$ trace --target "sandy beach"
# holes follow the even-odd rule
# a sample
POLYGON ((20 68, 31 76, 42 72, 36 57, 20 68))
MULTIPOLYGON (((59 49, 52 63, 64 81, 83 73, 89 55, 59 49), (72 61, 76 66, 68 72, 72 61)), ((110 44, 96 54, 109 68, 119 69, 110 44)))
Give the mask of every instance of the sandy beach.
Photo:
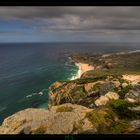
POLYGON ((75 79, 80 78, 83 73, 90 70, 94 70, 95 69, 94 66, 92 66, 86 63, 75 63, 75 65, 77 65, 79 69, 76 76, 72 76, 70 79, 70 80, 74 80, 75 79))
POLYGON ((130 74, 128 75, 123 75, 123 79, 127 80, 131 82, 137 82, 135 83, 140 82, 140 75, 134 75, 130 74))
POLYGON ((81 74, 82 74, 87 71, 92 70, 94 70, 94 66, 92 66, 86 63, 77 63, 77 66, 78 64, 80 71, 81 69, 81 74))

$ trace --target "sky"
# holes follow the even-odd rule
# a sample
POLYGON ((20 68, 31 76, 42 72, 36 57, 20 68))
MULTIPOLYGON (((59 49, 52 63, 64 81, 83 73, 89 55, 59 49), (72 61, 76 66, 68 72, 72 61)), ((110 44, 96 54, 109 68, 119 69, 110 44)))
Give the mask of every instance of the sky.
POLYGON ((0 6, 0 43, 8 42, 126 42, 130 43, 136 42, 140 43, 140 7, 116 6, 68 6, 26 6, 25 7, 21 6, 6 6, 8 7, 0 6))

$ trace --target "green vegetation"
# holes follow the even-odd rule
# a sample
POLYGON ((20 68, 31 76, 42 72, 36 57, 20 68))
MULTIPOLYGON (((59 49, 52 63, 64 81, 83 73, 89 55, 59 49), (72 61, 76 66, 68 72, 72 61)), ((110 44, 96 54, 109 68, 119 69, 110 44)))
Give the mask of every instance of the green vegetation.
POLYGON ((90 112, 86 114, 86 118, 88 118, 88 119, 92 124, 99 123, 100 124, 101 122, 101 124, 105 122, 105 117, 104 119, 105 114, 101 112, 95 111, 91 111, 93 112, 90 112))
MULTIPOLYGON (((114 112, 110 109, 98 109, 96 110, 95 110, 86 114, 86 116, 93 125, 94 126, 97 128, 98 128, 98 132, 96 133, 101 134, 121 134, 125 132, 126 132, 129 127, 130 126, 128 121, 126 120, 116 120, 115 122, 114 118, 118 116, 118 112, 115 113, 115 110, 114 112)), ((116 107, 119 105, 117 104, 122 104, 124 103, 115 103, 114 107, 115 106, 116 107)), ((119 111, 120 113, 120 110, 119 111)))
POLYGON ((56 112, 69 112, 73 111, 73 108, 71 107, 62 106, 62 107, 57 108, 56 112))
POLYGON ((132 86, 130 85, 126 86, 127 87, 120 89, 122 90, 118 92, 119 95, 121 99, 124 99, 126 93, 128 93, 131 88, 132 90, 132 86))
POLYGON ((87 95, 84 90, 83 85, 82 87, 78 87, 70 91, 70 95, 71 94, 73 99, 74 99, 75 102, 78 102, 80 98, 81 99, 82 99, 86 97, 87 95))
POLYGON ((99 82, 95 84, 93 88, 93 90, 95 90, 99 89, 102 84, 99 82))
POLYGON ((126 121, 119 120, 119 122, 115 122, 112 126, 108 127, 107 129, 100 133, 105 134, 122 134, 127 131, 130 126, 128 122, 126 121))
POLYGON ((121 84, 127 81, 123 80, 125 79, 119 78, 121 79, 118 79, 121 84))
POLYGON ((120 73, 116 73, 116 72, 112 70, 113 71, 109 70, 92 70, 85 72, 83 75, 84 78, 84 75, 88 77, 93 77, 94 78, 108 76, 112 76, 114 77, 117 76, 115 77, 119 76, 120 73))
POLYGON ((125 119, 132 119, 134 118, 137 119, 135 118, 139 119, 140 117, 140 113, 134 112, 129 109, 129 107, 134 107, 137 105, 134 103, 130 103, 125 100, 121 99, 117 100, 113 100, 108 103, 109 107, 111 107, 112 110, 122 119, 122 118, 125 119))
POLYGON ((121 68, 112 68, 114 69, 106 70, 92 70, 85 72, 82 76, 82 78, 87 77, 87 78, 91 78, 92 77, 93 78, 105 76, 113 76, 113 78, 117 78, 120 77, 120 81, 121 83, 125 81, 122 79, 121 80, 121 75, 126 74, 140 74, 140 72, 139 68, 134 68, 136 69, 132 68, 131 69, 121 68))
POLYGON ((35 130, 34 133, 35 134, 45 134, 46 130, 46 127, 45 126, 41 126, 35 130))
POLYGON ((82 78, 74 80, 68 81, 67 82, 67 83, 71 83, 82 84, 91 83, 97 81, 97 80, 106 79, 106 76, 100 76, 102 77, 89 78, 82 78))
POLYGON ((93 125, 94 126, 98 127, 100 129, 104 129, 104 126, 109 126, 107 125, 113 123, 113 121, 114 113, 112 111, 108 110, 102 110, 97 109, 91 112, 87 113, 85 117, 88 118, 88 119, 93 125))

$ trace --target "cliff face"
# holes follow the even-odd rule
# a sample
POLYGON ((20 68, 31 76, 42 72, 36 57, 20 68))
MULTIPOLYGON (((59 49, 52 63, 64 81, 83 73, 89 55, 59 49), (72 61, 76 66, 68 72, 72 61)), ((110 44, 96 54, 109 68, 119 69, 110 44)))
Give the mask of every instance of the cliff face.
POLYGON ((90 130, 92 129, 92 125, 85 117, 86 113, 93 111, 85 107, 77 105, 73 105, 69 103, 70 104, 66 104, 58 106, 54 106, 49 109, 50 110, 40 109, 34 109, 32 108, 21 111, 9 117, 4 120, 3 124, 0 129, 0 133, 5 134, 60 134, 77 133, 88 130, 90 130))
POLYGON ((0 134, 120 134, 139 133, 140 123, 140 85, 138 82, 132 85, 132 82, 125 80, 120 76, 104 76, 96 77, 92 79, 87 78, 83 79, 79 79, 67 82, 57 82, 52 85, 49 90, 50 103, 48 109, 38 109, 30 108, 16 113, 9 117, 5 119, 0 129, 0 134))
MULTIPOLYGON (((140 84, 139 71, 124 71, 116 70, 112 69, 106 70, 97 70, 85 72, 80 78, 75 80, 69 81, 58 81, 53 84, 49 89, 49 109, 37 109, 31 108, 20 111, 5 119, 0 128, 0 134, 136 134, 136 133, 140 134, 140 84)), ((133 65, 137 70, 138 63, 133 65)), ((103 58, 108 57, 107 55, 103 58)))
POLYGON ((140 123, 140 121, 135 120, 135 121, 127 122, 129 121, 120 120, 116 113, 115 113, 110 109, 105 107, 98 109, 90 109, 83 106, 67 103, 65 104, 51 107, 49 110, 41 109, 36 109, 30 108, 19 112, 5 119, 1 127, 0 128, 0 133, 3 134, 106 134, 111 133, 109 134, 127 133, 132 132, 137 129, 132 127, 137 124, 135 123, 140 123))
POLYGON ((96 108, 99 106, 105 105, 111 100, 116 100, 120 99, 127 100, 131 102, 139 102, 140 98, 140 84, 138 84, 139 81, 137 80, 133 82, 123 78, 123 76, 119 75, 106 75, 106 73, 99 76, 95 75, 97 76, 93 78, 82 78, 66 82, 59 82, 59 87, 57 86, 58 82, 55 83, 50 87, 49 92, 49 106, 58 105, 66 103, 70 103, 77 104, 85 106, 89 108, 96 108), (131 94, 135 94, 134 96, 131 94))

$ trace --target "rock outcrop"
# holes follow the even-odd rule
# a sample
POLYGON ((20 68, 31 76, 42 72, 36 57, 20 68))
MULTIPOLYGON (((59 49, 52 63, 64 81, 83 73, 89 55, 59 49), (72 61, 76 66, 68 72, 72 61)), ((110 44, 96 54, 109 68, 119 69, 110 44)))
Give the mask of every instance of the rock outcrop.
POLYGON ((58 106, 54 106, 48 110, 42 109, 34 109, 32 108, 26 109, 15 114, 5 119, 1 127, 0 128, 0 133, 3 134, 62 134, 79 133, 83 131, 87 131, 93 128, 92 124, 85 118, 84 118, 87 112, 93 111, 92 110, 82 106, 78 105, 73 105, 69 103, 67 104, 60 105, 58 106))
POLYGON ((140 120, 134 120, 130 122, 131 126, 131 130, 130 134, 140 134, 140 120))
POLYGON ((70 103, 82 105, 91 108, 93 108, 97 106, 104 105, 110 100, 115 99, 115 100, 120 98, 124 98, 124 97, 129 91, 129 83, 123 79, 122 78, 121 76, 115 76, 103 75, 101 76, 97 76, 93 78, 84 78, 73 80, 69 82, 61 82, 63 83, 59 84, 60 86, 55 87, 56 83, 53 84, 49 89, 49 106, 58 105, 66 103, 70 103))
POLYGON ((56 106, 52 106, 49 110, 43 109, 38 109, 30 108, 16 113, 9 117, 5 119, 1 127, 0 128, 0 134, 111 134, 123 134, 135 131, 139 127, 134 125, 138 124, 140 123, 135 121, 136 122, 130 121, 132 122, 123 121, 119 119, 116 113, 115 113, 110 109, 106 107, 99 109, 90 109, 79 105, 67 103, 65 104, 56 106))
POLYGON ((135 84, 137 85, 133 85, 131 89, 130 91, 129 89, 129 92, 125 94, 125 99, 129 101, 130 102, 140 102, 140 84, 135 84))
POLYGON ((113 124, 111 123, 116 123, 118 120, 117 116, 112 114, 112 112, 105 108, 106 109, 97 110, 89 109, 83 106, 68 103, 62 105, 56 106, 52 106, 49 110, 41 109, 35 109, 31 108, 18 112, 11 116, 5 119, 1 127, 0 128, 0 133, 3 134, 71 134, 90 133, 95 134, 100 132, 101 134, 104 130, 105 129, 99 131, 100 127, 105 126, 103 127, 107 128, 113 124))
POLYGON ((95 105, 98 106, 106 105, 109 100, 115 100, 119 99, 119 95, 117 93, 113 92, 109 92, 103 96, 99 97, 95 102, 95 105))

